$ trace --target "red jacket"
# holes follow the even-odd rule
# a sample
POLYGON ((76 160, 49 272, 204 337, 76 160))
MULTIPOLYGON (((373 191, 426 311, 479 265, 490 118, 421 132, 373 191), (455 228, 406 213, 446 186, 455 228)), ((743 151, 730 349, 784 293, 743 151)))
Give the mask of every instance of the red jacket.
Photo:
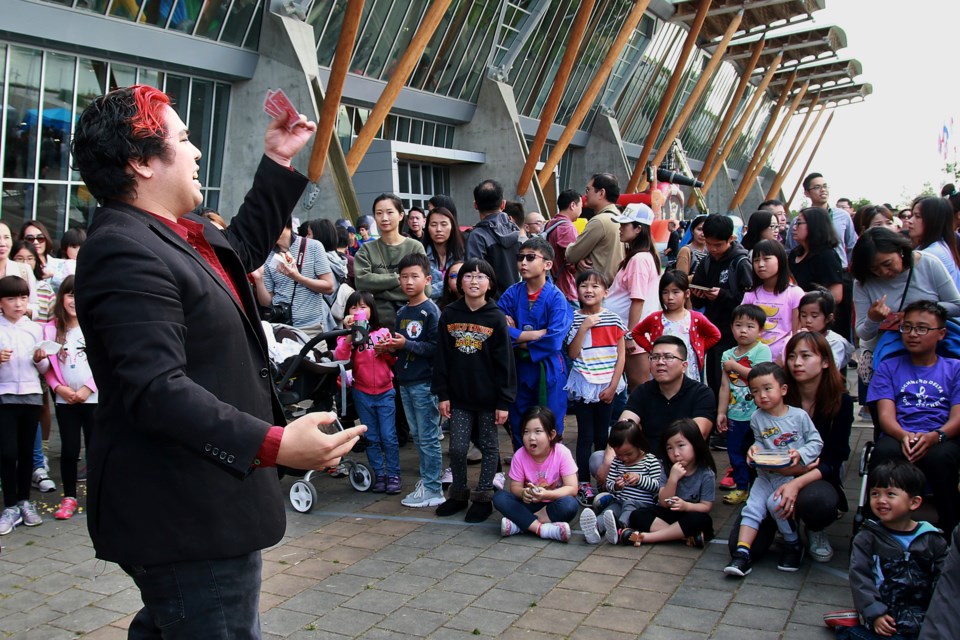
POLYGON ((383 393, 393 388, 393 365, 396 361, 396 357, 388 353, 377 354, 373 348, 374 344, 384 341, 390 334, 388 329, 382 328, 371 332, 366 344, 355 347, 352 343, 350 336, 343 336, 339 338, 334 353, 336 359, 341 360, 352 359, 353 383, 354 388, 368 394, 374 395, 383 393))
MULTIPOLYGON (((699 368, 703 371, 705 352, 719 342, 721 335, 719 329, 702 314, 691 310, 690 330, 689 341, 697 356, 699 368)), ((662 320, 663 312, 659 311, 651 314, 642 320, 632 329, 631 333, 637 345, 647 352, 651 351, 653 342, 663 334, 663 324, 662 320)))

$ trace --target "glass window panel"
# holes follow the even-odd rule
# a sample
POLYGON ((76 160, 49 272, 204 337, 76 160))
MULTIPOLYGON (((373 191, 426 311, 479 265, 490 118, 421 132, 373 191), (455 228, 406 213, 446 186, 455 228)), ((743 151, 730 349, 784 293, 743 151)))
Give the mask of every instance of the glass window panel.
POLYGON ((110 65, 110 90, 131 86, 136 84, 136 68, 131 66, 112 63, 110 65))
POLYGON ((409 163, 400 161, 398 164, 398 169, 399 191, 403 193, 409 192, 409 187, 410 183, 409 176, 409 163))
POLYGON ((343 22, 347 0, 315 0, 306 21, 313 27, 316 41, 318 62, 320 66, 331 67, 343 22))
POLYGON ((66 227, 66 202, 67 184, 39 184, 37 188, 37 204, 36 219, 43 223, 55 237, 59 238, 62 234, 66 227))
POLYGON ((174 108, 184 121, 187 117, 186 104, 189 94, 189 79, 181 76, 167 74, 164 91, 170 97, 174 108))
POLYGON ((253 19, 250 25, 242 45, 246 49, 258 50, 259 39, 264 11, 263 7, 258 5, 253 14, 253 19))
POLYGON ((221 178, 230 96, 230 85, 217 83, 213 108, 213 137, 211 146, 209 175, 206 184, 212 187, 219 187, 221 183, 221 178))
POLYGON ((214 210, 219 211, 218 204, 219 206, 219 197, 220 193, 219 188, 215 190, 207 190, 205 194, 204 205, 206 207, 214 210))
POLYGON ((93 214, 97 206, 97 202, 84 184, 73 184, 71 188, 69 215, 69 228, 79 227, 86 228, 92 219, 93 214))
POLYGON ((349 150, 352 140, 351 129, 348 108, 342 104, 339 109, 337 120, 337 136, 339 139, 342 147, 345 152, 349 150))
POLYGON ((423 121, 416 119, 412 119, 411 123, 410 142, 418 144, 422 144, 423 132, 423 121))
MULTIPOLYGON (((137 19, 140 14, 140 10, 143 3, 136 0, 111 0, 109 11, 109 15, 115 17, 132 21, 137 19)), ((107 6, 107 1, 102 3, 107 6)))
POLYGON ((410 137, 410 119, 405 117, 398 117, 398 128, 397 141, 409 141, 410 137))
POLYGON ((397 61, 406 49, 416 30, 419 16, 423 8, 423 0, 415 2, 392 2, 385 7, 386 15, 378 37, 369 63, 366 70, 367 75, 383 79, 389 78, 396 66, 397 61))
POLYGON ((47 52, 44 79, 42 130, 40 149, 40 177, 44 179, 63 180, 67 179, 69 171, 68 146, 74 119, 73 112, 73 98, 75 78, 76 57, 47 52))
MULTIPOLYGON (((198 36, 211 39, 217 38, 223 25, 224 19, 229 8, 230 4, 230 0, 205 0, 197 15, 196 22, 193 28, 193 33, 198 36)), ((188 6, 196 3, 196 0, 189 0, 188 6)), ((188 13, 192 13, 192 9, 188 9, 188 13)))
POLYGON ((35 186, 33 183, 3 182, 2 212, 0 212, 0 218, 11 230, 15 234, 25 220, 32 219, 35 186))
POLYGON ((443 168, 435 166, 432 168, 433 174, 433 186, 432 195, 438 195, 436 194, 446 193, 444 183, 443 175, 444 173, 443 168))
POLYGON ((434 193, 432 175, 432 171, 429 165, 423 164, 420 166, 421 170, 422 180, 421 193, 426 194, 430 194, 434 193))
POLYGON ((37 141, 42 53, 38 50, 10 46, 9 51, 8 103, 6 107, 7 128, 4 132, 5 143, 4 176, 8 178, 34 178, 36 173, 37 141))
POLYGON ((140 68, 138 71, 138 84, 141 84, 159 88, 162 82, 162 74, 158 71, 140 68))
POLYGON ((418 164, 411 164, 410 178, 411 176, 410 193, 417 194, 422 193, 421 188, 421 175, 418 164))
MULTIPOLYGON (((79 66, 77 77, 76 98, 77 117, 94 99, 107 92, 107 63, 100 61, 80 58, 78 62, 79 66)), ((80 180, 79 172, 73 170, 72 174, 74 180, 80 180)))
POLYGON ((199 178, 201 185, 206 185, 209 165, 210 151, 209 145, 212 129, 213 91, 213 83, 208 81, 193 79, 187 124, 190 131, 189 136, 191 141, 201 152, 199 178))
POLYGON ((380 38, 384 23, 388 15, 392 0, 376 0, 364 4, 364 16, 362 17, 358 34, 358 38, 351 64, 351 72, 362 75, 369 75, 368 68, 373 60, 374 52, 380 38))
POLYGON ((259 0, 234 0, 233 5, 228 16, 220 38, 221 42, 229 43, 238 46, 242 45, 246 34, 251 22, 261 10, 259 0))
POLYGON ((425 122, 423 125, 423 144, 434 146, 436 144, 435 140, 437 127, 435 123, 425 122))

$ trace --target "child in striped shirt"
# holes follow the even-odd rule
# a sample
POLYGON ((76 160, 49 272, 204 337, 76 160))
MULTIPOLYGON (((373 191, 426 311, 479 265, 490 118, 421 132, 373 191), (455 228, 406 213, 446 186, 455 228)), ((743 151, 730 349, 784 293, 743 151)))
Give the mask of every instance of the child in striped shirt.
POLYGON ((590 484, 589 459, 594 450, 603 450, 607 443, 607 429, 612 417, 612 401, 626 386, 623 376, 625 361, 625 337, 627 330, 619 315, 601 306, 608 291, 605 276, 597 270, 586 270, 577 275, 576 282, 580 307, 574 314, 573 323, 565 341, 572 366, 565 389, 572 404, 578 425, 576 456, 579 477, 578 500, 586 506, 592 502, 594 493, 590 484))
MULTIPOLYGON (((658 493, 661 486, 661 463, 650 451, 650 447, 639 426, 631 420, 621 420, 612 427, 607 445, 616 453, 606 473, 605 485, 608 493, 598 495, 594 501, 593 509, 585 508, 580 515, 580 527, 588 544, 598 544, 602 535, 613 545, 621 541, 621 532, 628 522, 632 513, 639 508, 652 506, 658 503, 658 493), (601 511, 599 519, 595 510, 601 511)), ((598 475, 603 475, 602 467, 598 475)))

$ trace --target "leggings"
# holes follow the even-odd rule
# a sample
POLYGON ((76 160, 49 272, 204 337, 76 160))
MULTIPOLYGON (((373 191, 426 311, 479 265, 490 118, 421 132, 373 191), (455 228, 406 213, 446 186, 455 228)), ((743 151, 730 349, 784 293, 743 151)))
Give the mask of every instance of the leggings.
POLYGON ((686 538, 701 533, 706 541, 712 539, 714 534, 712 518, 709 513, 693 512, 676 512, 658 505, 650 507, 643 507, 632 512, 629 519, 629 527, 641 532, 649 532, 655 519, 659 518, 668 524, 679 523, 682 532, 686 538))
POLYGON ((477 491, 472 495, 474 501, 489 502, 492 498, 494 488, 492 484, 499 460, 499 444, 498 433, 494 412, 490 411, 479 412, 456 408, 451 409, 450 429, 451 439, 449 451, 452 476, 452 482, 449 492, 449 499, 463 501, 472 498, 467 486, 467 455, 474 427, 476 427, 477 439, 476 443, 482 454, 481 468, 477 491))
POLYGON ((0 408, 0 482, 3 488, 3 508, 13 507, 20 501, 28 500, 30 496, 31 480, 33 469, 33 448, 41 407, 36 405, 2 404, 0 408))
POLYGON ((65 497, 76 497, 78 457, 80 452, 81 432, 83 437, 84 446, 88 449, 97 403, 72 404, 56 403, 55 408, 62 446, 60 467, 65 497))
POLYGON ((604 451, 607 443, 610 419, 612 414, 613 408, 612 404, 603 402, 587 403, 577 401, 572 405, 577 420, 578 430, 576 449, 576 461, 578 469, 578 481, 583 482, 590 482, 589 461, 591 454, 595 451, 604 451))

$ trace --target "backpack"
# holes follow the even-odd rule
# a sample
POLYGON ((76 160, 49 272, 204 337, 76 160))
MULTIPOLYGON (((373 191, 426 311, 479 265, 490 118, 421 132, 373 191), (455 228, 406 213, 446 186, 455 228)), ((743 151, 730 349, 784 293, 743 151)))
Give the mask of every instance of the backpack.
MULTIPOLYGON (((563 216, 558 216, 553 218, 541 232, 534 235, 537 237, 541 237, 549 242, 549 238, 550 234, 561 226, 565 222, 570 225, 574 224, 563 216)), ((548 280, 553 283, 555 276, 554 269, 558 275, 563 266, 555 258, 553 266, 548 274, 548 280)))
MULTIPOLYGON (((730 273, 728 283, 730 287, 731 291, 744 291, 738 286, 737 275, 737 271, 739 266, 743 261, 748 260, 748 255, 742 255, 735 259, 728 269, 730 273)), ((702 264, 706 275, 708 273, 712 263, 712 259, 709 253, 706 254, 698 264, 697 269, 701 263, 702 264)))

